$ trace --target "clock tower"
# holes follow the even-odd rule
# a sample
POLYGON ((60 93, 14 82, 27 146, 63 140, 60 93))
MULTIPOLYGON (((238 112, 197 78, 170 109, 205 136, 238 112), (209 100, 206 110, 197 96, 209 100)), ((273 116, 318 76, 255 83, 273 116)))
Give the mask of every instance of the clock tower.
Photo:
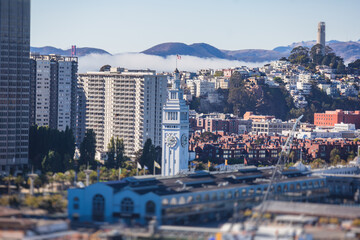
POLYGON ((167 101, 163 108, 162 131, 162 176, 169 176, 179 174, 180 171, 184 170, 188 170, 189 153, 188 150, 189 124, 189 108, 183 98, 183 91, 180 86, 179 72, 177 68, 174 73, 174 78, 171 89, 169 89, 167 101))

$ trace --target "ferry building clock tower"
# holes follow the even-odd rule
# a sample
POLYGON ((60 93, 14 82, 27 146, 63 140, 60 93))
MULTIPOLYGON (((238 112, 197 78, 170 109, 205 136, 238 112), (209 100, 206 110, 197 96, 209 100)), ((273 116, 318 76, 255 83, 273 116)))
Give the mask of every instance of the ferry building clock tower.
POLYGON ((168 92, 168 98, 166 103, 163 108, 162 135, 162 176, 170 176, 178 174, 182 171, 188 170, 189 153, 188 150, 189 124, 189 108, 183 98, 183 91, 180 86, 179 72, 177 68, 174 73, 174 80, 171 88, 168 92))

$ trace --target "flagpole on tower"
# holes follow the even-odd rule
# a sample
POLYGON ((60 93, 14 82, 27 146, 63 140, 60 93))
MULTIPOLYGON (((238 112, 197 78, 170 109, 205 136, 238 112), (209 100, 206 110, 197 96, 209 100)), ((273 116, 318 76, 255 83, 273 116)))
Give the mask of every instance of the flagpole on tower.
POLYGON ((136 176, 138 176, 138 163, 137 161, 136 167, 137 173, 136 171, 136 176))
POLYGON ((180 55, 176 55, 176 70, 178 67, 178 60, 181 60, 181 56, 180 55))

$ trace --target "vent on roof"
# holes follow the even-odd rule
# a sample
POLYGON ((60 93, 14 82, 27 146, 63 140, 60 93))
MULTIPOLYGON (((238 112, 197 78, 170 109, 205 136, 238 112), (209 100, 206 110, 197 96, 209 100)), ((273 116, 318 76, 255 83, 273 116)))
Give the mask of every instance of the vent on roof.
POLYGON ((230 175, 226 177, 229 178, 236 179, 236 176, 234 175, 230 175))
POLYGON ((218 187, 221 187, 226 186, 230 183, 226 181, 227 182, 220 182, 218 185, 218 187))

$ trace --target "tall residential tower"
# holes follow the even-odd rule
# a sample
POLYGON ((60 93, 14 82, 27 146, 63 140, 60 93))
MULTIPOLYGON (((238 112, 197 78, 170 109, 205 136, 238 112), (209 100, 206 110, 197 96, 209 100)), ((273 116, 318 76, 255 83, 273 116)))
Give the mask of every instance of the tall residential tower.
POLYGON ((0 96, 0 172, 14 172, 21 169, 28 163, 29 111, 29 97, 30 75, 29 55, 30 45, 30 0, 0 0, 0 96))
POLYGON ((319 22, 318 25, 317 40, 317 44, 321 44, 323 46, 322 51, 323 56, 325 53, 325 22, 319 22))
POLYGON ((31 68, 30 103, 30 123, 31 125, 35 124, 39 126, 48 126, 51 128, 63 131, 68 127, 72 129, 75 134, 76 118, 76 101, 77 79, 78 60, 77 57, 67 57, 55 55, 47 55, 31 54, 31 68))
POLYGON ((99 152, 106 152, 109 142, 112 137, 123 139, 125 150, 125 154, 130 157, 134 157, 136 152, 141 149, 146 140, 150 138, 155 146, 161 146, 161 131, 162 107, 166 101, 167 87, 167 76, 156 74, 155 71, 147 70, 130 70, 122 68, 112 68, 97 72, 89 72, 85 74, 79 74, 78 85, 78 116, 77 143, 79 144, 84 136, 86 129, 92 129, 96 135, 96 150, 99 152))

